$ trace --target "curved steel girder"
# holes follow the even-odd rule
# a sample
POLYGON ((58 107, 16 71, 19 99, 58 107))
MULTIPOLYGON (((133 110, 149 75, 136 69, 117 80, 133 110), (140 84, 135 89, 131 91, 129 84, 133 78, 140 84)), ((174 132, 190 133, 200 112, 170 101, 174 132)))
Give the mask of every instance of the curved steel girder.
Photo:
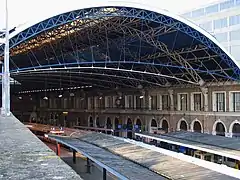
MULTIPOLYGON (((115 7, 98 7, 96 8, 82 9, 77 11, 73 11, 53 17, 42 22, 35 26, 31 27, 24 31, 20 33, 13 39, 11 39, 11 47, 12 47, 40 33, 47 30, 73 21, 77 19, 94 18, 98 18, 99 16, 104 17, 112 17, 116 16, 127 17, 134 17, 151 21, 162 24, 165 24, 170 27, 172 26, 176 29, 185 33, 206 45, 206 46, 210 48, 220 56, 222 60, 226 62, 229 66, 233 68, 233 70, 237 78, 240 73, 240 69, 234 63, 226 53, 223 53, 221 48, 216 45, 213 41, 206 37, 197 30, 187 24, 165 15, 154 12, 144 10, 135 8, 115 7)), ((2 45, 0 48, 4 47, 2 45)))
MULTIPOLYGON (((159 32, 154 29, 150 29, 149 31, 144 32, 134 28, 123 25, 119 27, 121 28, 123 32, 131 34, 133 36, 138 36, 139 39, 141 39, 155 47, 165 53, 170 57, 180 64, 182 66, 186 68, 187 69, 193 69, 191 65, 186 61, 188 60, 183 59, 183 57, 177 53, 176 53, 173 51, 172 53, 165 44, 155 39, 157 36, 161 35, 155 32, 159 32)), ((199 82, 201 79, 201 77, 193 70, 187 70, 189 75, 191 75, 191 76, 195 82, 199 82)), ((112 23, 112 28, 116 28, 114 29, 117 30, 117 27, 113 24, 112 23)))
MULTIPOLYGON (((23 81, 27 83, 31 83, 32 84, 37 83, 35 82, 41 83, 44 85, 39 87, 37 88, 45 88, 44 86, 46 82, 45 81, 41 79, 39 80, 40 79, 29 78, 25 78, 23 81)), ((109 88, 111 87, 107 87, 99 84, 94 84, 92 81, 91 83, 87 82, 81 82, 82 84, 87 85, 91 85, 95 87, 103 88, 107 89, 105 88, 109 88)), ((53 88, 52 86, 54 86, 54 88, 59 87, 59 83, 57 82, 55 82, 59 79, 55 79, 55 81, 52 81, 47 83, 46 87, 49 88, 49 86, 53 88)), ((66 81, 62 83, 62 87, 70 87, 68 86, 69 84, 69 82, 67 81, 66 81)), ((23 84, 23 89, 24 87, 26 91, 27 90, 29 89, 27 86, 26 88, 23 84)), ((30 89, 34 89, 32 88, 30 88, 30 89)), ((35 88, 37 87, 33 87, 35 88)))
MULTIPOLYGON (((87 82, 81 81, 82 84, 89 86, 92 85, 90 86, 101 88, 111 88, 108 86, 109 87, 104 86, 101 84, 96 84, 92 82, 87 82)), ((60 85, 57 81, 58 80, 60 79, 56 79, 56 81, 53 81, 49 82, 48 82, 46 87, 50 88, 48 86, 52 85, 56 87, 53 88, 59 87, 60 85)), ((36 83, 36 81, 36 79, 25 79, 22 81, 27 82, 36 83)), ((63 82, 62 85, 62 87, 69 87, 69 81, 65 81, 66 83, 63 82)), ((45 86, 46 81, 45 82, 42 78, 41 80, 38 80, 37 82, 42 82, 45 86)), ((40 87, 43 88, 45 87, 40 87)))
MULTIPOLYGON (((144 37, 146 38, 143 40, 149 43, 149 40, 147 39, 151 38, 152 39, 151 42, 153 42, 153 36, 155 37, 161 35, 162 35, 161 30, 163 27, 155 29, 152 28, 143 32, 136 29, 130 28, 132 27, 128 27, 124 24, 121 24, 120 26, 114 22, 109 22, 105 23, 102 23, 103 27, 110 29, 115 29, 115 31, 119 31, 120 28, 122 31, 122 33, 126 33, 127 30, 129 32, 126 34, 130 34, 132 36, 137 37, 140 39, 144 37), (135 32, 132 32, 133 31, 135 32), (149 37, 146 37, 147 36, 149 37)), ((189 75, 191 75, 195 82, 199 82, 199 78, 197 79, 196 80, 195 76, 200 77, 192 68, 190 64, 185 60, 182 62, 181 62, 176 58, 172 55, 169 54, 169 50, 168 50, 167 46, 162 43, 159 44, 162 44, 158 47, 157 48, 169 55, 173 59, 174 59, 183 67, 185 67, 182 69, 185 69, 189 75), (185 68, 187 66, 189 66, 189 68, 185 68), (185 62, 185 65, 182 63, 185 62), (164 45, 164 49, 163 47, 164 45), (193 73, 194 72, 196 73, 193 73)), ((189 82, 190 81, 192 80, 187 77, 189 76, 186 76, 189 82)), ((183 74, 187 73, 183 71, 182 71, 183 74)), ((154 43, 150 44, 154 46, 154 43)), ((105 42, 103 39, 102 42, 105 42)), ((170 69, 169 72, 171 73, 170 69)), ((98 38, 100 38, 99 35, 98 38)), ((173 72, 172 75, 174 75, 173 72)), ((93 33, 95 32, 90 32, 93 33)), ((157 70, 156 68, 155 70, 157 70)), ((91 36, 92 38, 92 35, 91 36)), ((155 44, 156 46, 156 43, 155 44)))
POLYGON ((93 67, 95 66, 89 67, 84 67, 78 66, 80 67, 71 67, 55 68, 51 68, 38 69, 32 70, 18 71, 13 74, 21 74, 23 72, 41 71, 52 70, 56 70, 73 69, 96 69, 105 70, 118 71, 132 73, 144 74, 153 76, 161 78, 166 78, 173 79, 177 81, 184 82, 197 85, 199 83, 184 80, 177 77, 166 75, 149 72, 145 71, 144 72, 135 70, 122 69, 118 68, 99 67, 93 67))
MULTIPOLYGON (((77 71, 79 72, 65 71, 49 71, 37 72, 33 71, 35 72, 30 72, 30 74, 40 74, 45 73, 43 74, 49 73, 53 74, 56 73, 60 73, 65 74, 63 73, 76 74, 92 75, 99 76, 108 76, 108 77, 124 79, 129 80, 143 82, 149 84, 151 84, 155 86, 165 87, 164 85, 157 83, 152 82, 144 79, 139 79, 131 77, 127 77, 118 75, 112 75, 104 73, 93 73, 85 72, 77 71)), ((72 76, 70 75, 68 76, 66 77, 68 77, 72 76)), ((74 77, 75 79, 75 76, 74 77)))
MULTIPOLYGON (((54 67, 56 70, 56 67, 64 67, 65 70, 67 67, 78 68, 82 65, 90 65, 92 66, 87 68, 91 68, 96 64, 106 64, 104 65, 111 64, 120 64, 118 65, 124 64, 149 65, 156 66, 160 66, 172 68, 177 68, 181 69, 185 67, 183 67, 175 66, 170 64, 166 64, 152 63, 145 62, 127 61, 96 61, 92 62, 79 62, 60 64, 52 64, 41 66, 30 67, 13 70, 10 71, 11 74, 22 72, 26 72, 33 71, 41 70, 41 68, 46 70, 49 68, 51 71, 54 67), (79 67, 74 67, 74 66, 78 66, 79 67)), ((206 71, 198 69, 194 69, 194 70, 199 72, 200 73, 212 74, 218 76, 222 78, 226 78, 226 77, 213 71, 206 71)), ((190 82, 180 78, 179 77, 178 81, 181 81, 190 82)), ((232 78, 231 80, 237 80, 233 78, 232 78)), ((179 76, 182 74, 178 74, 179 76)), ((131 72, 133 71, 128 71, 131 72)), ((118 67, 120 67, 119 65, 118 67)), ((193 83, 195 83, 194 81, 193 83)))
MULTIPOLYGON (((86 77, 80 77, 82 76, 78 77, 79 78, 77 79, 86 80, 97 82, 102 82, 111 83, 107 85, 109 86, 105 86, 105 88, 107 87, 114 88, 114 86, 111 87, 112 84, 115 85, 123 86, 131 88, 136 88, 137 86, 138 85, 133 86, 135 85, 130 85, 129 83, 129 85, 123 82, 119 81, 113 81, 110 79, 111 80, 106 80, 100 79, 97 77, 92 78, 86 77)), ((41 82, 45 82, 42 78, 42 76, 33 76, 30 74, 23 74, 19 75, 25 78, 31 79, 36 82, 37 81, 41 82), (40 78, 40 80, 38 79, 36 78, 40 78)), ((50 80, 54 82, 55 81, 59 81, 59 80, 61 77, 61 75, 50 75, 54 77, 58 77, 59 78, 54 78, 48 77, 48 81, 50 80)), ((61 79, 61 81, 68 82, 69 82, 69 80, 61 79)), ((60 86, 60 83, 56 83, 56 84, 60 86)), ((90 82, 89 85, 92 85, 90 82)), ((95 82, 94 84, 96 84, 95 82)), ((82 81, 81 82, 82 84, 82 81)))

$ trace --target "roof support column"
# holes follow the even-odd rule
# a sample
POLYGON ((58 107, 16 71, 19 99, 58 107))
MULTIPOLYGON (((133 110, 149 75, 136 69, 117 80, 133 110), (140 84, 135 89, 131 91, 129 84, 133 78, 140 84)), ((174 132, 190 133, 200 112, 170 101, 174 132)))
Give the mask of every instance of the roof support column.
POLYGON ((170 110, 173 111, 174 111, 174 103, 173 94, 173 90, 168 90, 169 95, 170 99, 170 110))
POLYGON ((133 95, 133 109, 136 110, 136 104, 137 96, 135 95, 133 95))
POLYGON ((103 180, 107 180, 107 175, 106 170, 107 169, 103 168, 103 180))
POLYGON ((98 105, 98 100, 99 98, 95 96, 94 97, 94 109, 98 109, 99 108, 98 105))
POLYGON ((204 110, 205 112, 208 111, 208 88, 203 88, 202 86, 201 90, 203 94, 204 102, 204 110))

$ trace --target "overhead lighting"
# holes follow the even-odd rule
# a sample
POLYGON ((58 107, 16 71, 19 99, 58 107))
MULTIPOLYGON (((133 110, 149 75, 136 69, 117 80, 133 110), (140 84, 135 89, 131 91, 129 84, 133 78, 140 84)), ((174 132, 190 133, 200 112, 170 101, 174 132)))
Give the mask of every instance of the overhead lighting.
POLYGON ((74 93, 70 93, 70 97, 73 97, 75 94, 74 93))
POLYGON ((100 96, 99 98, 101 101, 102 97, 102 96, 100 96))
POLYGON ((46 96, 42 99, 47 100, 48 100, 48 97, 46 96))
POLYGON ((60 93, 58 97, 61 98, 62 98, 63 95, 61 94, 60 93))
POLYGON ((21 100, 22 100, 22 97, 21 96, 17 97, 21 100))
POLYGON ((142 95, 138 98, 143 99, 145 97, 142 95))

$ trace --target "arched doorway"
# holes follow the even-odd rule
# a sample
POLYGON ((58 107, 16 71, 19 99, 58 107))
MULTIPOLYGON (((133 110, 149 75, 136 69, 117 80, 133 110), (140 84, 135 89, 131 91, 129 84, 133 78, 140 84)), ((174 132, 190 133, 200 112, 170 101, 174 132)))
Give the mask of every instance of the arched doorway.
POLYGON ((152 133, 156 134, 157 132, 157 126, 158 128, 157 121, 154 119, 152 119, 151 122, 150 133, 152 133))
POLYGON ((109 118, 108 116, 106 125, 107 129, 111 129, 112 127, 112 123, 110 117, 109 118))
POLYGON ((187 131, 188 130, 187 127, 187 122, 183 120, 181 120, 179 130, 182 131, 187 131))
MULTIPOLYGON (((108 129, 112 129, 112 123, 110 117, 107 118, 106 127, 108 129)), ((107 134, 111 134, 110 130, 109 132, 108 130, 107 134)))
POLYGON ((119 136, 119 129, 120 131, 119 122, 119 118, 115 117, 115 121, 114 124, 115 122, 115 127, 114 134, 115 136, 119 136))
POLYGON ((133 135, 132 131, 133 127, 133 124, 131 119, 129 118, 128 117, 127 124, 127 138, 128 138, 132 139, 133 135))
POLYGON ((93 127, 94 125, 92 116, 90 116, 89 119, 89 127, 93 127))
POLYGON ((136 121, 135 131, 138 132, 142 131, 141 130, 142 124, 140 119, 138 118, 136 121))
POLYGON ((200 122, 199 121, 195 121, 193 125, 193 131, 196 132, 201 133, 202 132, 202 128, 200 122))
POLYGON ((96 117, 96 127, 99 128, 100 128, 100 122, 99 117, 96 117))
POLYGON ((239 123, 235 123, 233 126, 232 131, 232 137, 235 137, 240 138, 240 124, 239 123))
POLYGON ((226 131, 224 126, 223 123, 219 122, 216 124, 216 130, 215 128, 216 134, 216 135, 221 136, 225 136, 225 133, 226 131))
POLYGON ((165 120, 162 120, 162 128, 167 134, 169 126, 167 120, 163 119, 165 120))

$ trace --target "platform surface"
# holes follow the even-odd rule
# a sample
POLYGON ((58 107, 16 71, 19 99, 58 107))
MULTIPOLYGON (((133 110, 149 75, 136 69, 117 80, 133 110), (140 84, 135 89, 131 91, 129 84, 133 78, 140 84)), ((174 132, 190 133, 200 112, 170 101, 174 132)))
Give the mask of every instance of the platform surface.
POLYGON ((214 171, 203 167, 198 166, 194 164, 180 160, 170 156, 142 147, 126 142, 118 138, 112 136, 99 133, 90 133, 86 134, 79 135, 78 139, 95 145, 108 150, 109 151, 119 155, 148 168, 170 179, 187 180, 235 180, 236 178, 223 174, 214 171))
POLYGON ((107 171, 112 172, 113 172, 113 174, 120 179, 139 180, 145 180, 149 179, 154 180, 163 180, 167 178, 165 178, 140 165, 133 162, 102 148, 96 146, 92 144, 88 143, 85 142, 75 138, 64 137, 58 136, 50 136, 50 137, 63 144, 74 149, 78 152, 82 153, 94 162, 106 169, 107 171))
POLYGON ((35 136, 20 122, 14 117, 0 117, 0 179, 3 180, 61 180, 81 180, 81 177, 70 167, 66 164, 51 150, 35 136))

